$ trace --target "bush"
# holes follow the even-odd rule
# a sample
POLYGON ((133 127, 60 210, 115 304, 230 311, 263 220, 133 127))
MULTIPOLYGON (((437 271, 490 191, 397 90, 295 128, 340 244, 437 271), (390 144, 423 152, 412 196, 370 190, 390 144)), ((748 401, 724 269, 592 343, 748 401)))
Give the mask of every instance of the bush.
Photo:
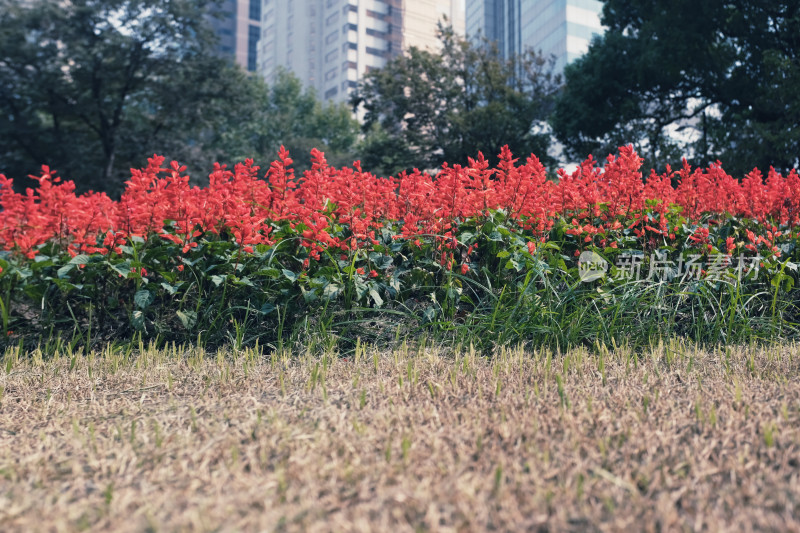
POLYGON ((589 158, 571 174, 559 169, 557 181, 548 180, 546 170, 533 154, 520 166, 506 147, 495 169, 480 155, 465 166, 445 164, 436 177, 417 171, 383 179, 362 170, 359 163, 341 169, 329 168, 321 151, 312 151, 313 166, 302 177, 294 176, 290 155, 282 149, 263 179, 251 159, 231 170, 216 164, 205 188, 191 187, 183 166, 154 155, 146 169, 134 170, 119 202, 99 192, 76 196, 74 184, 44 166, 37 188, 15 193, 12 180, 0 175, 1 307, 5 343, 44 343, 67 338, 74 346, 136 338, 165 342, 187 342, 280 345, 299 332, 345 349, 359 338, 380 343, 426 331, 444 339, 473 343, 483 349, 518 341, 564 346, 581 343, 646 343, 661 335, 686 335, 703 342, 796 337, 796 274, 800 180, 794 171, 785 177, 771 170, 766 180, 755 170, 739 182, 718 166, 667 172, 642 179, 640 157, 628 146, 601 166, 589 158), (596 279, 585 277, 587 257, 609 267, 596 279))

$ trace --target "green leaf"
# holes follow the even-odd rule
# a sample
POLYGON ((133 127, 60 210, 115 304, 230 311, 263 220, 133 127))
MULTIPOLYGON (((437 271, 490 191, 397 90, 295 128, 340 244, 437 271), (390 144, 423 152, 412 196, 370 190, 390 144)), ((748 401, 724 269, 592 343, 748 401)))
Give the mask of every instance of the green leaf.
POLYGON ((338 284, 332 283, 328 283, 324 288, 322 293, 324 298, 331 300, 335 299, 341 292, 342 288, 338 284))
POLYGON ((76 285, 72 284, 70 281, 58 278, 52 278, 52 282, 60 289, 66 292, 76 288, 76 285))
POLYGON ((161 287, 165 289, 170 295, 175 295, 177 292, 177 287, 169 284, 167 283, 161 282, 161 287))
POLYGON ((87 264, 90 262, 91 258, 87 255, 79 254, 81 255, 77 255, 70 260, 68 264, 75 265, 80 265, 87 264))
POLYGON ((213 283, 217 286, 218 286, 224 282, 227 276, 213 275, 210 278, 213 283))
POLYGON ((370 288, 369 293, 376 305, 376 307, 382 307, 382 306, 384 302, 380 295, 379 294, 374 288, 370 288))
POLYGON ((309 290, 301 286, 301 292, 305 302, 310 304, 318 300, 319 297, 316 290, 309 290))
POLYGON ((359 278, 355 278, 354 284, 356 291, 356 299, 360 301, 364 296, 367 292, 368 288, 366 284, 359 278))
POLYGON ((131 272, 131 266, 130 261, 125 261, 114 263, 107 261, 107 264, 118 274, 126 279, 131 272))
POLYGON ((40 302, 44 296, 47 286, 43 283, 27 284, 23 285, 23 290, 28 297, 32 300, 36 302, 40 302))
POLYGON ((60 280, 68 276, 66 275, 74 268, 74 264, 68 264, 61 267, 57 270, 57 276, 60 280))
POLYGON ((188 311, 183 311, 179 310, 175 312, 184 328, 188 330, 192 329, 195 325, 197 321, 197 316, 196 312, 190 310, 188 311))
POLYGON ((296 281, 298 277, 295 273, 291 271, 286 269, 282 269, 282 272, 284 276, 285 277, 292 282, 296 281))
POLYGON ((446 293, 448 299, 454 300, 459 297, 462 293, 463 292, 463 288, 459 287, 451 287, 447 288, 446 293))
POLYGON ((375 252, 369 253, 369 259, 375 266, 377 269, 384 270, 392 266, 393 262, 393 258, 389 255, 385 255, 375 252))
POLYGON ((41 271, 46 268, 54 265, 53 261, 49 257, 37 255, 34 259, 34 262, 30 265, 32 270, 37 271, 41 271))
POLYGON ((146 309, 154 299, 153 294, 149 290, 145 289, 141 289, 135 293, 134 298, 134 303, 141 309, 146 309))
POLYGON ((240 286, 245 286, 254 287, 254 285, 251 280, 247 277, 243 277, 234 280, 234 284, 240 286))
POLYGON ((266 268, 258 271, 255 275, 267 277, 272 279, 276 279, 280 276, 281 272, 275 268, 266 268))

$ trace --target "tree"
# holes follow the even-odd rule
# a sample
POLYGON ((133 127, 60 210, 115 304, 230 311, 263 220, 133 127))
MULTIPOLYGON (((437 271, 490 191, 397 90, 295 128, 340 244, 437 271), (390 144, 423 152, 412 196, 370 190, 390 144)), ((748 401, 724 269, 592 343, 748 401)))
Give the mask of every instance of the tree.
POLYGON ((244 99, 231 108, 230 127, 215 131, 209 143, 214 149, 218 159, 236 162, 248 157, 263 163, 273 160, 280 146, 286 146, 295 162, 294 168, 298 174, 310 167, 310 152, 313 147, 325 153, 329 163, 334 166, 350 165, 354 159, 353 151, 358 137, 359 129, 358 123, 346 104, 332 105, 323 105, 310 90, 303 90, 301 81, 291 72, 280 70, 272 86, 267 85, 259 78, 250 80, 244 99))
POLYGON ((148 155, 157 152, 176 158, 191 158, 203 144, 204 132, 225 122, 225 102, 241 100, 241 87, 247 87, 247 74, 213 52, 216 39, 207 22, 208 0, 32 0, 0 0, 0 171, 17 178, 37 171, 39 165, 46 163, 75 180, 79 188, 119 191, 131 168, 141 166, 148 155))
POLYGON ((534 153, 548 163, 549 135, 540 128, 550 112, 558 81, 551 73, 552 62, 532 52, 506 59, 501 57, 496 47, 488 44, 476 45, 456 35, 451 28, 440 25, 438 32, 442 50, 437 53, 412 47, 408 52, 388 62, 385 67, 369 71, 350 101, 363 109, 365 138, 360 150, 365 168, 388 174, 411 168, 435 169, 445 162, 464 163, 480 151, 493 159, 507 143, 515 154, 522 156, 534 153))
POLYGON ((590 153, 603 157, 620 145, 633 142, 648 159, 647 165, 663 168, 665 163, 676 163, 684 153, 697 165, 720 159, 728 171, 741 176, 755 166, 785 169, 798 166, 800 151, 800 94, 796 89, 800 80, 800 38, 795 30, 800 22, 800 4, 787 0, 744 0, 736 3, 720 0, 700 2, 685 0, 606 0, 601 18, 608 32, 593 41, 587 54, 565 68, 566 85, 557 102, 551 123, 556 135, 573 158, 581 159, 590 153))

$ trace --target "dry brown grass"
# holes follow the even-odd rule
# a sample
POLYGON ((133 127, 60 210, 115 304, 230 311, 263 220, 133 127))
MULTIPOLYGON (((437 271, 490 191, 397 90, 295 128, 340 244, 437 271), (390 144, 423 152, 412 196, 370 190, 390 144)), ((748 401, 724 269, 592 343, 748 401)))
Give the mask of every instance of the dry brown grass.
POLYGON ((120 354, 97 354, 91 358, 16 361, 0 370, 0 531, 147 530, 471 531, 476 530, 755 530, 800 531, 800 385, 798 378, 800 347, 700 351, 675 343, 635 357, 624 349, 594 354, 576 350, 565 356, 507 351, 490 361, 464 351, 456 355, 425 351, 384 354, 359 350, 357 360, 311 357, 203 356, 202 352, 149 352, 126 361, 120 354))

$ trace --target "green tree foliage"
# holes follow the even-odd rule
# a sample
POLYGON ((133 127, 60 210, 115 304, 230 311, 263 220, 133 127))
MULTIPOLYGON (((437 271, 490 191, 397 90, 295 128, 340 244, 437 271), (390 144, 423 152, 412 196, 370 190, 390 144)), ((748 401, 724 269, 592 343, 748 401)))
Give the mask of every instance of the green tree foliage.
POLYGON ((783 169, 797 166, 800 147, 800 39, 796 30, 800 22, 800 3, 784 0, 703 1, 673 0, 606 0, 601 18, 608 31, 590 45, 588 53, 565 69, 566 86, 558 101, 550 124, 571 157, 579 159, 590 153, 603 157, 621 144, 633 142, 648 159, 646 166, 662 167, 687 153, 696 165, 720 159, 730 173, 741 176, 757 165, 764 170, 771 165, 783 169))
POLYGON ((148 152, 175 152, 176 140, 188 141, 215 117, 205 102, 223 97, 228 90, 222 82, 227 76, 237 78, 236 70, 211 53, 214 39, 205 17, 207 2, 191 0, 76 0, 67 3, 54 0, 0 0, 0 133, 3 171, 16 176, 36 171, 39 164, 50 164, 85 188, 113 190, 121 185, 131 166, 140 166, 148 152))
POLYGON ((212 3, 206 0, 32 0, 0 0, 0 172, 18 178, 37 172, 41 164, 48 164, 66 178, 74 179, 79 188, 118 192, 130 174, 129 168, 145 166, 147 157, 155 152, 188 164, 190 172, 208 169, 215 159, 231 164, 248 157, 270 162, 282 142, 300 154, 317 145, 345 152, 354 143, 357 130, 346 109, 321 107, 311 94, 301 94, 298 82, 284 75, 270 90, 260 81, 215 52, 216 38, 207 21, 212 3))
POLYGON ((235 115, 230 117, 231 127, 215 131, 209 144, 213 146, 220 161, 237 162, 249 157, 264 165, 273 159, 280 146, 286 146, 295 161, 295 169, 298 173, 310 168, 310 152, 313 147, 324 152, 329 163, 334 166, 344 166, 352 164, 354 157, 353 150, 359 135, 359 126, 346 103, 323 105, 311 90, 303 90, 301 81, 291 72, 280 70, 273 85, 268 86, 259 78, 251 80, 241 101, 229 106, 235 115))
POLYGON ((365 168, 387 174, 410 168, 437 169, 443 162, 464 163, 480 151, 488 158, 494 158, 507 143, 514 154, 524 157, 533 152, 544 161, 550 162, 547 154, 550 138, 543 127, 558 87, 558 79, 551 74, 552 62, 532 52, 504 60, 495 47, 485 43, 477 46, 455 34, 452 29, 440 25, 438 33, 442 50, 437 53, 412 47, 407 53, 392 60, 385 67, 368 72, 350 102, 363 110, 365 137, 360 150, 365 168))

